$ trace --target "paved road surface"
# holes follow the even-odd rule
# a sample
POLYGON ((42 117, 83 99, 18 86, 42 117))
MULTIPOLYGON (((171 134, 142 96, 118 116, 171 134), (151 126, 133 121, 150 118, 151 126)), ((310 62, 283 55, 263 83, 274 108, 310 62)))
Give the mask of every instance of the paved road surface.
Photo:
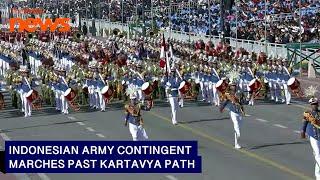
MULTIPOLYGON (((173 126, 170 122, 170 108, 165 102, 156 107, 150 112, 144 112, 145 126, 150 139, 155 140, 199 140, 199 152, 202 157, 203 174, 197 174, 82 174, 25 174, 0 176, 0 179, 53 180, 122 180, 126 179, 135 180, 226 180, 234 179, 241 180, 286 180, 313 179, 314 163, 311 148, 307 140, 300 140, 298 131, 300 130, 302 113, 305 105, 277 105, 266 102, 262 102, 253 107, 246 107, 247 116, 242 127, 242 139, 241 143, 244 148, 240 150, 233 149, 233 128, 227 112, 221 114, 216 107, 209 106, 203 103, 186 103, 186 107, 179 109, 178 118, 181 123, 177 126, 173 126)), ((66 115, 57 114, 50 109, 35 113, 32 118, 25 118, 14 112, 1 113, 0 117, 1 141, 1 147, 7 139, 16 140, 132 140, 127 128, 123 126, 123 111, 120 104, 114 104, 105 112, 89 112, 85 111, 66 115), (16 115, 13 119, 8 117, 16 115)))

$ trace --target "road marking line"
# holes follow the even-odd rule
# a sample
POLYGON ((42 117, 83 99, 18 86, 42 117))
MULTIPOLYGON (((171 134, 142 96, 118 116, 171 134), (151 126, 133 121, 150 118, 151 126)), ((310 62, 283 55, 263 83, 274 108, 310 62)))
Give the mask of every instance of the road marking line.
POLYGON ((94 129, 90 127, 86 127, 87 130, 91 132, 95 132, 95 130, 94 129))
POLYGON ((305 109, 309 109, 309 107, 305 105, 295 104, 291 104, 294 106, 299 107, 305 109))
POLYGON ((261 122, 268 122, 268 120, 261 119, 259 118, 254 119, 261 122))
POLYGON ((14 173, 14 176, 19 180, 31 180, 31 179, 27 174, 23 173, 14 173))
POLYGON ((82 126, 86 125, 82 122, 78 122, 76 123, 82 126))
MULTIPOLYGON (((305 180, 313 180, 313 178, 306 175, 302 173, 288 167, 284 165, 278 163, 274 161, 244 149, 238 149, 237 151, 244 154, 245 155, 271 166, 279 169, 282 171, 305 180)), ((220 140, 220 139, 213 136, 211 136, 201 131, 199 131, 193 128, 183 124, 178 124, 180 125, 176 127, 180 127, 193 133, 197 135, 212 141, 216 143, 225 146, 226 148, 233 149, 234 151, 234 146, 225 142, 226 141, 220 140)), ((148 112, 154 116, 166 121, 171 122, 171 120, 167 118, 157 114, 153 112, 148 112)))
POLYGON ((43 180, 50 180, 50 179, 46 174, 42 173, 38 173, 38 176, 43 180))
POLYGON ((68 119, 73 120, 77 119, 76 118, 72 116, 68 116, 68 119))
POLYGON ((102 134, 98 133, 96 135, 99 137, 104 138, 106 137, 102 134))
POLYGON ((300 134, 302 132, 300 131, 296 130, 293 132, 300 134))
POLYGON ((1 137, 6 141, 10 141, 10 138, 4 133, 0 133, 1 137))
POLYGON ((253 115, 247 114, 244 116, 249 117, 253 115))
MULTIPOLYGON (((18 178, 16 179, 23 180, 31 180, 27 174, 23 173, 14 173, 14 175, 18 178)), ((37 174, 40 178, 42 180, 50 180, 50 179, 46 174, 42 173, 37 173, 37 174)), ((6 141, 10 141, 11 139, 4 133, 0 133, 0 136, 6 141)))
POLYGON ((273 126, 285 129, 285 128, 289 128, 280 124, 273 124, 273 126))
POLYGON ((177 178, 171 175, 168 175, 164 176, 171 180, 179 180, 177 178))

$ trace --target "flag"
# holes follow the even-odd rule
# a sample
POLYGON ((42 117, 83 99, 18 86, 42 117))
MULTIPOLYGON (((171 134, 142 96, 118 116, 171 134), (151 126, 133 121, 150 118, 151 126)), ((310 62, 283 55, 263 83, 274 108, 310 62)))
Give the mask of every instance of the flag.
POLYGON ((166 46, 165 42, 164 33, 163 35, 161 44, 160 59, 160 67, 163 68, 165 67, 167 62, 166 57, 166 46))

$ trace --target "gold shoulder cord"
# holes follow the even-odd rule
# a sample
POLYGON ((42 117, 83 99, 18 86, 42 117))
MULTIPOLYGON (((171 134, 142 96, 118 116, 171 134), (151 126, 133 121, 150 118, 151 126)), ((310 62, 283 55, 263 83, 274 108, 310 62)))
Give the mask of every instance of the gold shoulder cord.
POLYGON ((133 116, 138 117, 140 116, 140 104, 135 105, 133 106, 129 104, 126 104, 125 107, 125 113, 129 113, 133 116))
POLYGON ((319 129, 320 129, 320 120, 315 118, 315 116, 314 118, 310 112, 304 112, 304 119, 309 122, 314 126, 319 129))
POLYGON ((244 108, 243 107, 240 103, 238 98, 234 95, 228 94, 230 93, 225 93, 225 98, 230 101, 236 106, 240 109, 242 115, 245 116, 244 108))

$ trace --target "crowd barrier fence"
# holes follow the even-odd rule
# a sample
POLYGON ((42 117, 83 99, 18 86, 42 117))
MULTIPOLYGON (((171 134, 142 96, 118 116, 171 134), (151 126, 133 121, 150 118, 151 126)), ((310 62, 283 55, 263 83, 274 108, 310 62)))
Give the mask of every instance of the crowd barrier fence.
MULTIPOLYGON (((288 54, 288 51, 285 44, 267 43, 261 41, 257 41, 238 39, 226 37, 225 39, 229 42, 232 48, 236 49, 241 47, 245 49, 250 52, 260 53, 261 52, 266 52, 267 55, 270 56, 286 58, 288 54)), ((205 42, 211 40, 215 44, 221 41, 221 36, 214 36, 202 35, 191 33, 182 32, 170 30, 163 30, 165 37, 171 37, 178 40, 185 41, 196 41, 201 39, 205 42)), ((95 19, 96 27, 98 27, 97 32, 103 32, 98 34, 100 36, 106 37, 107 33, 106 32, 116 28, 125 31, 129 31, 129 27, 128 24, 124 24, 117 22, 111 22, 104 20, 99 20, 95 19)), ((86 22, 89 24, 89 30, 92 25, 92 20, 81 19, 81 23, 86 22)), ((308 49, 304 51, 307 55, 311 54, 314 50, 312 49, 308 49)), ((313 56, 316 57, 317 53, 313 56)))

